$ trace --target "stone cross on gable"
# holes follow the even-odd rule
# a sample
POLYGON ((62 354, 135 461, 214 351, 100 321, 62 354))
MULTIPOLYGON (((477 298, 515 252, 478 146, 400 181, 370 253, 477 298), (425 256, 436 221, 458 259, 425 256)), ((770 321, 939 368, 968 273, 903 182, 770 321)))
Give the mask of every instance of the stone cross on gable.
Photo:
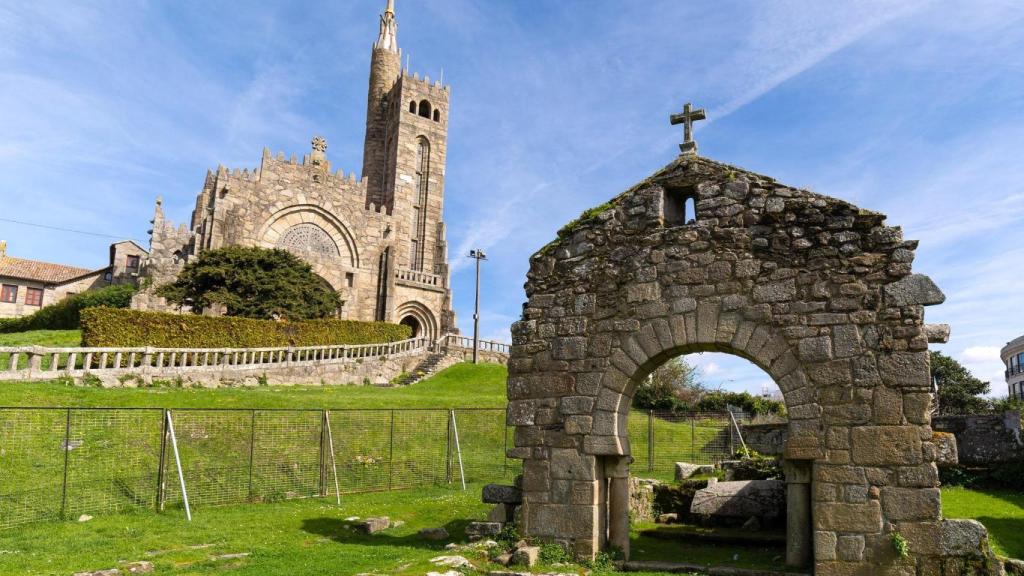
POLYGON ((692 125, 694 121, 705 120, 706 116, 704 109, 693 110, 690 102, 686 103, 682 113, 670 115, 670 120, 672 125, 684 124, 684 142, 680 145, 680 149, 683 154, 697 154, 697 144, 692 138, 692 125))

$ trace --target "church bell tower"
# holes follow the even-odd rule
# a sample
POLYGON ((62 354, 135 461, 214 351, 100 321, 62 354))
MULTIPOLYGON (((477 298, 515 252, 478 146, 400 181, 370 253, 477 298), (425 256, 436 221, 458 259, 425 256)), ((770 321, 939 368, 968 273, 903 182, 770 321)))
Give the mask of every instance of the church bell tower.
MULTIPOLYGON (((397 41, 397 23, 393 0, 389 0, 380 18, 379 33, 372 50, 369 80, 363 173, 367 180, 366 203, 391 214, 394 225, 388 266, 408 282, 443 289, 449 298, 446 232, 443 220, 443 208, 450 87, 401 67, 402 54, 397 41)), ((454 329, 454 317, 448 311, 449 318, 438 319, 446 329, 454 329)), ((382 303, 380 310, 387 310, 388 304, 382 303)), ((443 308, 450 311, 450 300, 443 308)))

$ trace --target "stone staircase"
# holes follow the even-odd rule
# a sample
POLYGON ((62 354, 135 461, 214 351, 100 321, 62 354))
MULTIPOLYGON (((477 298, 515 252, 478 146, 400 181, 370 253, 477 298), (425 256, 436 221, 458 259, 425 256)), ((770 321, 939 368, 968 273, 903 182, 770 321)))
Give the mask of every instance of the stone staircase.
POLYGON ((402 375, 390 383, 390 386, 405 386, 415 383, 451 366, 461 361, 461 357, 447 351, 442 351, 438 352, 431 352, 411 371, 402 375))

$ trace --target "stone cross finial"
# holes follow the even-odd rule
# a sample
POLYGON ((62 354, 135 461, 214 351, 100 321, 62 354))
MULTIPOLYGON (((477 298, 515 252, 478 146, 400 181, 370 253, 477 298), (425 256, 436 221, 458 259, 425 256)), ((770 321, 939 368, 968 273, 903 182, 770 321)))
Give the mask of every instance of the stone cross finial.
POLYGON ((314 151, 317 151, 322 153, 326 152, 327 146, 327 142, 323 137, 319 136, 315 136, 312 140, 311 144, 314 151))
POLYGON ((693 110, 691 105, 688 101, 684 106, 683 112, 679 114, 674 114, 670 116, 671 125, 684 124, 684 142, 680 145, 680 149, 683 154, 697 154, 697 144, 692 138, 692 125, 694 121, 705 120, 706 116, 704 109, 693 110))

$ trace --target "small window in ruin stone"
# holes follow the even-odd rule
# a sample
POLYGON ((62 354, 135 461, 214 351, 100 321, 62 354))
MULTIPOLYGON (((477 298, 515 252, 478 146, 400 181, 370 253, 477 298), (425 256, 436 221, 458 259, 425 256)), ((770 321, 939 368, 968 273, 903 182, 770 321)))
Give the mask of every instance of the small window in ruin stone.
POLYGON ((411 101, 409 107, 409 112, 415 114, 417 111, 417 105, 415 101, 411 101))
POLYGON ((679 226, 692 223, 696 221, 695 205, 695 199, 696 193, 693 187, 687 187, 671 188, 667 187, 664 189, 663 206, 663 221, 665 226, 670 227, 679 226))
POLYGON ((354 283, 354 274, 352 273, 347 273, 345 274, 346 286, 349 287, 353 287, 354 283))
POLYGON ((431 118, 431 107, 430 103, 426 100, 422 100, 419 104, 419 116, 429 119, 431 118))
POLYGON ((433 121, 438 122, 440 121, 440 113, 439 109, 435 109, 433 113, 433 121))

